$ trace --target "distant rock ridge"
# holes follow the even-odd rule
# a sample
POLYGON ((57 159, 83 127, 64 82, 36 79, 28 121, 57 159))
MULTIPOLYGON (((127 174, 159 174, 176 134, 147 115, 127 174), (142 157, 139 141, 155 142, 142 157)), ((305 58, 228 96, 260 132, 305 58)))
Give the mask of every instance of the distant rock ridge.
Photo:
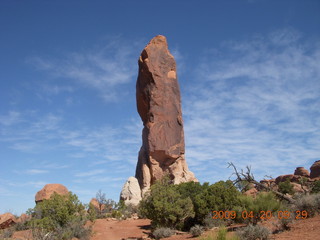
POLYGON ((297 167, 294 172, 293 174, 280 175, 274 179, 270 179, 268 180, 264 179, 259 182, 265 186, 270 187, 274 190, 278 190, 278 186, 279 184, 288 180, 293 185, 295 193, 296 192, 308 192, 311 190, 310 186, 316 181, 320 180, 320 160, 316 160, 310 168, 310 174, 308 170, 303 167, 297 167), (305 180, 304 186, 301 186, 302 181, 303 177, 305 179, 304 182, 305 180))
POLYGON ((136 90, 137 110, 143 122, 144 127, 142 133, 142 146, 139 153, 135 176, 138 180, 143 195, 156 180, 160 179, 168 173, 174 184, 191 181, 197 181, 194 175, 188 168, 185 158, 185 150, 184 135, 180 92, 176 70, 176 63, 174 57, 169 53, 166 37, 159 35, 152 39, 142 52, 138 62, 139 68, 136 90))

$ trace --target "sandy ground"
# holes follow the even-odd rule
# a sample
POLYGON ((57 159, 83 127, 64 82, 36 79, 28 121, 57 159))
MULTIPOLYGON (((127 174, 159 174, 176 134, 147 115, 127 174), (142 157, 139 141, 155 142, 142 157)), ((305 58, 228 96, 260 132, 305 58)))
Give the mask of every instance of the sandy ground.
MULTIPOLYGON (((105 219, 99 219, 95 221, 92 227, 93 231, 93 235, 90 240, 118 240, 130 238, 135 239, 133 238, 147 237, 150 232, 150 220, 146 219, 129 220, 117 221, 105 219)), ((291 230, 276 234, 271 235, 271 239, 280 240, 302 240, 315 240, 320 239, 320 215, 316 216, 316 217, 303 220, 296 221, 291 225, 291 230)), ((12 239, 23 239, 27 240, 31 239, 28 231, 21 231, 15 233, 12 239)), ((189 239, 200 240, 197 238, 192 238, 190 234, 184 234, 180 235, 176 235, 165 239, 168 240, 185 240, 189 239)), ((210 232, 206 232, 204 235, 214 234, 214 230, 210 232)), ((272 226, 272 222, 270 222, 262 225, 272 226)))

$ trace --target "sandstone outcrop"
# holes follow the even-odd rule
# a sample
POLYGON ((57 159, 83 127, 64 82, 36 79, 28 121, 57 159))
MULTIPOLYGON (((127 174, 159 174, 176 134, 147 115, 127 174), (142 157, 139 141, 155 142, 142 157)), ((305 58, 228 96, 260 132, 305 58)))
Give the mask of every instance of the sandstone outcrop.
POLYGON ((315 161, 313 165, 310 168, 310 178, 320 178, 320 160, 316 160, 318 161, 315 161))
POLYGON ((178 83, 175 59, 168 50, 167 42, 165 37, 160 35, 153 38, 143 50, 139 59, 139 71, 136 86, 136 90, 137 110, 143 122, 144 127, 142 133, 142 146, 140 150, 136 170, 136 177, 143 193, 147 191, 156 180, 160 179, 167 173, 175 184, 190 181, 197 181, 193 173, 188 170, 187 164, 184 156, 185 152, 184 134, 181 107, 180 89, 178 83))
POLYGON ((297 167, 294 173, 294 175, 296 175, 306 177, 310 177, 310 174, 308 170, 303 167, 297 167))
POLYGON ((9 213, 5 213, 1 215, 0 216, 0 229, 4 229, 9 227, 16 223, 17 221, 17 220, 13 214, 9 213))
POLYGON ((138 180, 134 177, 129 177, 122 189, 120 196, 120 200, 123 200, 126 205, 132 205, 137 206, 142 198, 141 195, 141 191, 140 186, 138 180))
POLYGON ((101 212, 105 210, 106 209, 106 205, 104 204, 102 204, 100 205, 98 200, 96 198, 92 198, 89 204, 90 204, 99 212, 101 212))
POLYGON ((55 193, 59 194, 60 195, 67 195, 69 192, 67 188, 61 184, 46 184, 41 190, 36 193, 35 197, 35 201, 36 203, 40 202, 44 200, 50 199, 51 196, 55 193))

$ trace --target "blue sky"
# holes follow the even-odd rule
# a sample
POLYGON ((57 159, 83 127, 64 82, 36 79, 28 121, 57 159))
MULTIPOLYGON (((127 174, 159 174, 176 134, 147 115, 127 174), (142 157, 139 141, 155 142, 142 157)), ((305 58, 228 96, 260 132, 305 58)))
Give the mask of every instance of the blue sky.
POLYGON ((232 172, 227 166, 227 162, 232 161, 240 168, 250 164, 256 177, 261 180, 265 175, 276 176, 293 172, 298 165, 309 168, 314 161, 320 158, 320 1, 299 1, 290 0, 274 1, 265 0, 203 1, 182 0, 170 1, 59 1, 0 1, 0 8, 0 213, 8 211, 18 214, 34 206, 34 194, 47 183, 60 183, 79 196, 80 200, 87 204, 100 188, 110 198, 118 200, 121 189, 126 179, 134 174, 141 141, 142 123, 136 111, 135 94, 135 84, 137 76, 137 60, 141 51, 152 37, 161 34, 167 37, 170 50, 177 60, 185 126, 186 156, 189 167, 200 181, 214 182, 228 179, 232 172))

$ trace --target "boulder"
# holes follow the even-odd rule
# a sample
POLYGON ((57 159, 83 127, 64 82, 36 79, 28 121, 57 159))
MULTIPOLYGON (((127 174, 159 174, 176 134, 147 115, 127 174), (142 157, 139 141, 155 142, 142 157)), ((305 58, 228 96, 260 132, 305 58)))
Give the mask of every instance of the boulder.
POLYGON ((256 196, 258 192, 259 191, 255 188, 252 188, 250 189, 243 193, 243 194, 247 196, 256 197, 256 196))
POLYGON ((105 210, 106 208, 105 204, 102 204, 100 207, 100 205, 97 199, 96 198, 92 198, 89 204, 91 204, 96 210, 100 212, 101 211, 101 212, 105 210), (101 207, 101 209, 99 208, 101 207))
POLYGON ((294 193, 295 192, 300 193, 304 193, 305 192, 302 187, 301 184, 299 184, 294 182, 290 184, 294 185, 293 186, 294 193))
POLYGON ((17 221, 16 217, 13 214, 9 213, 5 213, 1 215, 0 216, 0 229, 3 229, 8 228, 16 223, 17 221))
POLYGON ((299 183, 299 181, 301 178, 301 176, 299 175, 288 174, 286 175, 282 175, 278 176, 275 180, 276 184, 280 184, 278 183, 283 182, 287 180, 288 178, 290 182, 294 182, 299 183))
POLYGON ((141 191, 140 186, 138 180, 134 177, 129 177, 122 189, 120 196, 120 200, 123 200, 126 205, 132 205, 137 206, 141 200, 142 199, 141 195, 141 191))
POLYGON ((302 176, 304 177, 308 177, 309 179, 310 175, 310 174, 308 170, 303 167, 297 167, 294 173, 294 175, 302 176))
POLYGON ((69 192, 67 188, 61 184, 46 184, 41 190, 36 193, 35 197, 35 201, 36 203, 40 202, 44 200, 50 199, 51 196, 55 193, 59 194, 60 195, 67 195, 69 192))
POLYGON ((320 178, 320 160, 316 160, 318 161, 315 161, 313 165, 310 168, 310 178, 320 178))
POLYGON ((136 175, 143 195, 155 181, 161 179, 164 175, 169 175, 173 183, 177 184, 182 182, 193 181, 197 181, 194 175, 188 168, 185 158, 185 150, 183 121, 182 116, 180 91, 177 76, 176 63, 174 58, 169 51, 166 38, 160 35, 152 39, 142 52, 138 62, 139 66, 139 70, 136 85, 136 93, 137 109, 144 126, 142 133, 142 146, 140 150, 136 170, 136 175))

